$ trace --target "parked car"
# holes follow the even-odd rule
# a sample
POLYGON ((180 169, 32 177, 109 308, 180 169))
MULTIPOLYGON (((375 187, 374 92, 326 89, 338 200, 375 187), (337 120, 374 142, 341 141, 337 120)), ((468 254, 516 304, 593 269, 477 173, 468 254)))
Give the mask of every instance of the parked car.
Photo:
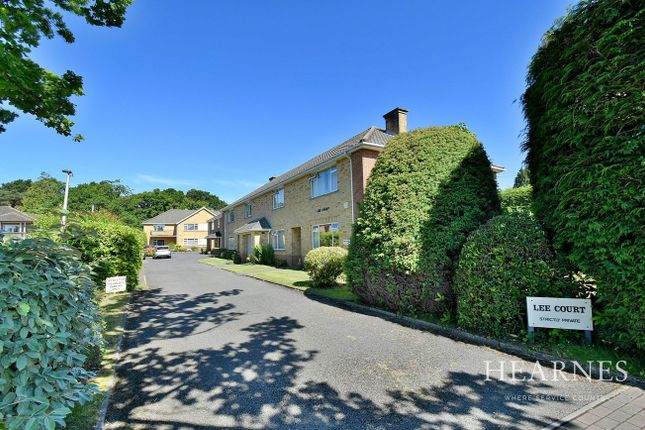
POLYGON ((153 258, 153 259, 162 258, 171 258, 171 252, 169 247, 167 246, 156 246, 154 251, 153 258))

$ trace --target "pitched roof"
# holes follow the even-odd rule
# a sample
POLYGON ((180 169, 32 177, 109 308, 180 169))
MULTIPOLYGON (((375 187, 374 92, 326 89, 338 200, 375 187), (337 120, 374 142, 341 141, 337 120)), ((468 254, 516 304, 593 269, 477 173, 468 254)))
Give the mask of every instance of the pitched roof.
POLYGON ((381 129, 373 126, 338 145, 320 154, 266 183, 250 193, 230 204, 224 209, 231 208, 244 201, 261 194, 278 185, 295 178, 309 171, 322 164, 346 153, 350 152, 364 144, 369 144, 382 147, 394 136, 381 129))
POLYGON ((145 221, 141 224, 178 224, 203 209, 209 212, 214 215, 216 215, 217 211, 204 207, 197 209, 171 209, 145 221))
POLYGON ((0 206, 0 222, 32 222, 36 219, 12 207, 8 206, 0 206))
POLYGON ((249 222, 238 228, 234 230, 234 233, 239 234, 251 232, 266 231, 271 229, 271 225, 265 217, 262 217, 255 220, 249 222))

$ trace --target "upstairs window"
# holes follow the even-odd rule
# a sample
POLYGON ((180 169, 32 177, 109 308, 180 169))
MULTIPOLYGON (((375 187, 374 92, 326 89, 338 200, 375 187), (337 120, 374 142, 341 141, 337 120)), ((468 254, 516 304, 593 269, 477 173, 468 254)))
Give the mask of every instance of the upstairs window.
POLYGON ((284 187, 274 192, 273 197, 273 209, 276 209, 284 207, 285 203, 284 187))
POLYGON ((197 224, 184 224, 184 231, 197 231, 199 227, 199 225, 197 224))
POLYGON ((311 180, 311 194, 312 198, 316 197, 333 192, 338 191, 338 183, 337 170, 336 166, 320 172, 311 180))
POLYGON ((153 231, 163 231, 165 227, 165 225, 159 224, 153 226, 153 231))
POLYGON ((234 211, 229 211, 231 212, 227 212, 227 222, 230 223, 234 222, 235 220, 235 216, 234 211))
POLYGON ((250 218, 252 215, 252 205, 250 204, 245 204, 244 213, 245 218, 250 218))

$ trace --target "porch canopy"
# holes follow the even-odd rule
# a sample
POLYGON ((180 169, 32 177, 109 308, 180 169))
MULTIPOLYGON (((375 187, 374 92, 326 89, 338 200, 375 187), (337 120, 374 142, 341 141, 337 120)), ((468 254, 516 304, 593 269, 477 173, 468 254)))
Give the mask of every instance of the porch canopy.
POLYGON ((234 233, 239 234, 245 234, 254 233, 267 232, 271 230, 271 225, 265 217, 261 217, 261 218, 251 221, 244 225, 234 230, 234 233))
POLYGON ((206 239, 212 239, 221 238, 222 236, 221 232, 217 231, 218 232, 215 232, 206 236, 206 239))

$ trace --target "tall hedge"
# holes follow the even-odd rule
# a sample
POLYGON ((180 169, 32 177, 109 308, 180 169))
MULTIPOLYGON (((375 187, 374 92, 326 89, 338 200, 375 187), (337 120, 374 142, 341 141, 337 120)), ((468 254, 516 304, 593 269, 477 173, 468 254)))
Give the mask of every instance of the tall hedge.
POLYGON ((453 306, 453 294, 450 286, 454 262, 468 233, 500 211, 498 195, 489 159, 475 135, 462 126, 446 126, 417 130, 393 137, 379 157, 369 179, 364 200, 353 230, 346 268, 349 283, 355 292, 366 302, 405 312, 420 312, 441 315, 453 306))
POLYGON ((558 267, 553 253, 549 247, 543 230, 530 213, 516 211, 495 217, 475 230, 468 238, 461 251, 455 273, 453 285, 457 299, 457 320, 460 326, 484 334, 502 338, 520 334, 527 327, 526 314, 526 296, 566 297, 578 297, 581 289, 558 267))
POLYGON ((523 104, 528 126, 527 139, 525 144, 534 192, 534 207, 561 259, 595 278, 602 311, 597 320, 606 340, 624 348, 645 347, 645 271, 642 264, 645 251, 645 139, 643 126, 645 118, 644 87, 645 77, 645 4, 641 1, 617 0, 587 1, 581 2, 545 35, 543 43, 530 64, 523 104))
POLYGON ((52 429, 58 425, 64 425, 64 419, 74 405, 89 400, 97 392, 96 387, 87 382, 94 375, 83 368, 90 348, 98 348, 101 344, 99 310, 93 298, 95 286, 90 276, 90 269, 81 262, 77 251, 66 245, 59 244, 47 239, 27 239, 16 243, 0 244, 0 429, 3 422, 9 430, 38 429, 52 429))
POLYGON ((97 219, 87 218, 70 226, 64 240, 80 251, 83 262, 87 263, 92 269, 96 283, 101 286, 107 277, 127 275, 127 285, 129 290, 135 288, 138 284, 138 277, 142 264, 143 248, 145 244, 145 236, 141 230, 101 218, 97 219))
POLYGON ((513 212, 517 211, 528 212, 532 212, 532 204, 533 200, 532 195, 532 187, 529 185, 507 189, 500 192, 500 199, 502 208, 507 212, 513 212))

